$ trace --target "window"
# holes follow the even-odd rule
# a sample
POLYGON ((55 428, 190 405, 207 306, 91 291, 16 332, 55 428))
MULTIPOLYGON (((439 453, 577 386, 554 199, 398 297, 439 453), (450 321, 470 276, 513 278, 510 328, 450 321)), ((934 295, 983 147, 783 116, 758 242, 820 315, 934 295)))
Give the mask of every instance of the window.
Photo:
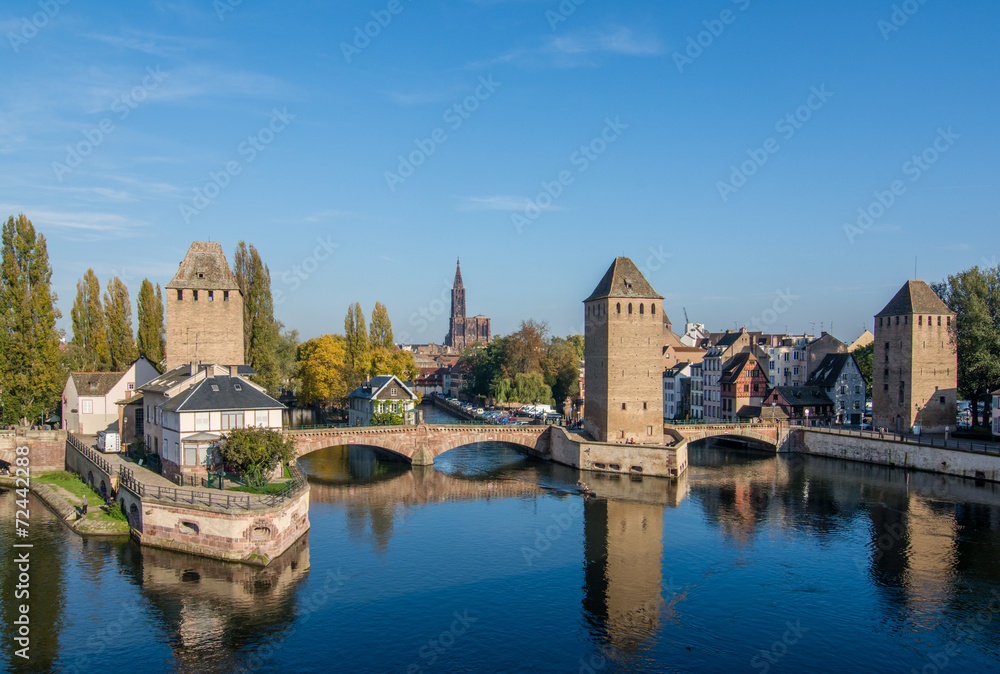
POLYGON ((947 317, 947 322, 946 320, 947 326, 949 326, 950 328, 951 322, 951 316, 947 317))
POLYGON ((616 313, 619 314, 621 313, 621 305, 620 303, 616 303, 616 313))
POLYGON ((918 317, 918 326, 921 326, 922 328, 923 323, 923 319, 922 315, 918 317))
POLYGON ((397 388, 393 387, 390 390, 390 395, 392 396, 396 396, 397 394, 397 388))
POLYGON ((209 290, 207 294, 207 298, 210 302, 214 301, 214 291, 210 290, 209 290))
POLYGON ((889 384, 887 383, 885 383, 884 386, 884 391, 887 392, 888 392, 889 388, 889 384))
POLYGON ((899 323, 899 316, 896 316, 895 319, 895 323, 898 327, 899 323))
POLYGON ((646 410, 647 408, 647 403, 645 402, 643 402, 643 409, 646 410))
POLYGON ((784 361, 787 362, 791 359, 789 359, 789 354, 790 353, 786 352, 782 355, 784 355, 784 361))
POLYGON ((633 311, 632 303, 629 303, 628 306, 628 314, 632 315, 633 311))
POLYGON ((255 426, 262 427, 266 427, 269 425, 268 414, 268 410, 255 410, 255 426))
POLYGON ((182 301, 183 299, 183 289, 177 289, 177 300, 182 301))
POLYGON ((193 301, 198 301, 198 290, 193 290, 192 293, 192 297, 193 301))
POLYGON ((624 403, 621 403, 621 408, 622 410, 626 410, 626 403, 622 402, 624 403))
POLYGON ((229 299, 229 291, 227 291, 229 290, 223 291, 223 301, 228 303, 229 299))
POLYGON ((640 315, 644 315, 644 303, 640 303, 639 312, 640 315))
POLYGON ((937 326, 940 327, 941 325, 941 318, 939 315, 937 318, 937 326))
POLYGON ((944 396, 940 396, 939 399, 939 403, 943 405, 945 404, 945 398, 944 396))
POLYGON ((204 272, 198 272, 197 274, 197 278, 202 279, 204 279, 205 275, 204 272))
POLYGON ((81 399, 80 404, 80 414, 91 414, 93 411, 92 407, 93 403, 92 400, 86 399, 81 399))
POLYGON ((222 412, 222 430, 229 430, 243 427, 243 412, 222 412))
POLYGON ((651 315, 655 315, 656 313, 656 309, 655 304, 651 304, 651 315))
POLYGON ((134 382, 130 382, 128 383, 127 384, 127 389, 130 390, 134 390, 135 385, 134 382))
POLYGON ((195 431, 206 431, 210 429, 209 418, 209 412, 195 412, 195 431))
POLYGON ((799 368, 800 367, 797 366, 793 367, 793 375, 796 375, 796 377, 799 373, 799 368))

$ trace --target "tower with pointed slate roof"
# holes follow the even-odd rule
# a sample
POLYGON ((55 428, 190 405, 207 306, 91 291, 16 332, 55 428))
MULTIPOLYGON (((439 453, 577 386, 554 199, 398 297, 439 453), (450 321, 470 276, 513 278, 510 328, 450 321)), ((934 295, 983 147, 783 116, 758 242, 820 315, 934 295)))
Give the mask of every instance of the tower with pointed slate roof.
POLYGON ((910 280, 902 287, 882 311, 875 315, 873 363, 873 426, 901 432, 910 432, 914 426, 919 426, 922 433, 940 433, 948 426, 954 431, 957 411, 957 352, 952 336, 955 315, 925 282, 910 280))
POLYGON ((448 334, 445 339, 445 344, 460 350, 474 343, 489 343, 491 338, 490 329, 490 319, 484 316, 466 317, 466 303, 465 290, 461 274, 460 261, 457 261, 456 273, 451 295, 451 314, 448 334))
POLYGON ((221 245, 217 242, 194 241, 172 280, 165 286, 164 301, 166 341, 166 370, 184 363, 209 363, 223 365, 244 365, 243 301, 236 279, 229 266, 221 245))
POLYGON ((585 430, 599 442, 625 442, 630 440, 640 444, 663 444, 662 352, 664 335, 662 300, 629 257, 617 257, 591 295, 585 301, 585 430))

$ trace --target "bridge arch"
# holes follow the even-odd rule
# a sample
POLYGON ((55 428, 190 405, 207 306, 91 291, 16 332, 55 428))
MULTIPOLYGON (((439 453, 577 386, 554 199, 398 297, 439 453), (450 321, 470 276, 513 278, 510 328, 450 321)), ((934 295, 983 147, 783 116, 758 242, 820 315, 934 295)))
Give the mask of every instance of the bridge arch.
POLYGON ((672 424, 664 426, 664 433, 674 438, 675 443, 685 442, 690 443, 713 438, 729 438, 749 441, 766 446, 776 451, 780 449, 787 434, 787 429, 783 429, 775 424, 760 423, 756 424, 672 424))

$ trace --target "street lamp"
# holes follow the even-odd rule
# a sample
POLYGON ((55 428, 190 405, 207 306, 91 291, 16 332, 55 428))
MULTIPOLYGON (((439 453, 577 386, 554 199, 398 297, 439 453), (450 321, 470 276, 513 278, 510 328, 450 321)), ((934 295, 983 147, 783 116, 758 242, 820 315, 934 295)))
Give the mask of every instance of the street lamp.
POLYGON ((776 424, 776 401, 772 401, 772 424, 776 424))
POLYGON ((807 407, 805 410, 805 424, 808 428, 809 424, 809 411, 810 411, 807 407))

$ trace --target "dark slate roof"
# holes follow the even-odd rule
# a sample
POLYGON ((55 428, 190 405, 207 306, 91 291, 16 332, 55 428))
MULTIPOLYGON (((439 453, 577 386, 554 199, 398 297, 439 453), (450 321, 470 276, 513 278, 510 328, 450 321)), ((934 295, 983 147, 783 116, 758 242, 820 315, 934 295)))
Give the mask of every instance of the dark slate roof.
POLYGON ((748 363, 750 358, 750 352, 742 352, 729 359, 724 365, 720 380, 720 383, 734 383, 748 363))
POLYGON ((239 377, 215 376, 206 378, 160 406, 163 411, 181 412, 202 411, 241 410, 284 409, 284 405, 239 377))
POLYGON ((380 375, 373 378, 360 386, 350 393, 349 397, 356 398, 373 399, 378 395, 381 390, 394 381, 409 394, 412 400, 417 397, 408 384, 403 382, 397 377, 393 375, 380 375))
POLYGON ((139 387, 140 390, 145 391, 162 393, 167 391, 191 376, 191 369, 190 364, 184 363, 160 375, 149 382, 139 387))
POLYGON ((802 406, 833 405, 833 402, 824 390, 816 387, 805 387, 780 386, 772 388, 772 391, 776 391, 793 406, 802 406))
POLYGON ((665 371, 664 376, 671 377, 676 377, 680 372, 691 364, 691 363, 687 361, 679 362, 676 363, 665 371))
POLYGON ((848 353, 834 353, 825 355, 823 360, 810 376, 805 386, 819 386, 824 387, 835 386, 844 368, 847 364, 849 359, 853 359, 853 355, 848 353))
POLYGON ((733 332, 729 332, 722 336, 715 344, 715 346, 726 347, 732 346, 742 335, 744 331, 735 331, 733 332))
POLYGON ((195 241, 191 245, 173 278, 165 287, 171 289, 181 288, 187 289, 239 290, 237 281, 228 264, 221 244, 217 242, 209 242, 195 241))
POLYGON ((910 280, 903 286, 881 312, 876 314, 876 318, 880 317, 913 314, 924 314, 945 315, 953 313, 931 288, 926 282, 919 280, 910 280))
POLYGON ((761 418, 762 410, 761 406, 742 405, 737 412, 737 418, 744 419, 750 419, 761 418))
POLYGON ((617 257, 593 292, 583 302, 606 298, 664 299, 652 287, 629 257, 617 257))
POLYGON ((104 396, 118 383, 125 374, 125 372, 73 372, 71 374, 78 396, 104 396))

